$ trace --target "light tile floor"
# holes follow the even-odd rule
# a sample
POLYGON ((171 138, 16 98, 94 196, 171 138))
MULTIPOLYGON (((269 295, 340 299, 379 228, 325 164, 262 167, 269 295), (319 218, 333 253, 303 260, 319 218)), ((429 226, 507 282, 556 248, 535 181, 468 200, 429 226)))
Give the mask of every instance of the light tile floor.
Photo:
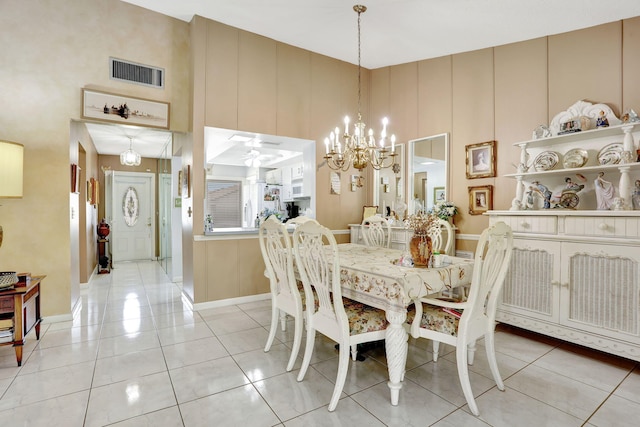
POLYGON ((481 344, 471 371, 471 383, 482 416, 470 416, 458 382, 454 354, 449 347, 436 364, 431 359, 429 342, 410 339, 406 375, 398 406, 390 406, 384 351, 380 346, 367 350, 363 362, 351 362, 343 396, 334 414, 326 411, 337 370, 337 353, 332 342, 318 335, 311 366, 303 383, 295 381, 302 357, 301 353, 293 372, 285 372, 292 338, 292 322, 284 333, 279 330, 276 341, 268 354, 263 352, 269 328, 270 300, 194 312, 184 303, 179 285, 171 284, 156 262, 122 264, 108 275, 97 276, 82 293, 82 308, 71 322, 43 324, 39 343, 31 333, 24 349, 24 365, 17 368, 12 347, 0 347, 0 415, 3 425, 20 426, 302 426, 581 426, 637 426, 640 415, 640 367, 636 363, 501 325, 496 335, 499 366, 506 385, 505 393, 497 390, 491 376, 481 344))

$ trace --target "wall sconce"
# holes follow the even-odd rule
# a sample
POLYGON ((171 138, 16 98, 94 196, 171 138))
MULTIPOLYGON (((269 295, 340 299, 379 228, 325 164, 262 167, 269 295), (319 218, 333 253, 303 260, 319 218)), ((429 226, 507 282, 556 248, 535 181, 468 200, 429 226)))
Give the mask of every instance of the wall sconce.
MULTIPOLYGON (((23 194, 23 159, 24 145, 12 142, 0 140, 0 198, 21 198, 23 194)), ((0 225, 0 246, 2 245, 3 233, 2 227, 0 225)))

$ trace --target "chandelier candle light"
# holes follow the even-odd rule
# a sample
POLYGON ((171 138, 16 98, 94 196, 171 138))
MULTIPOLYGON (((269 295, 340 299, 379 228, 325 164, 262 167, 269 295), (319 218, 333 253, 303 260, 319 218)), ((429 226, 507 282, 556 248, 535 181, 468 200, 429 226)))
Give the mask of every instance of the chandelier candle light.
POLYGON ((361 112, 361 63, 360 58, 361 54, 360 33, 360 15, 368 9, 362 5, 356 5, 352 8, 358 13, 358 111, 357 120, 354 124, 353 134, 349 133, 350 120, 348 116, 344 118, 344 132, 341 136, 340 130, 337 126, 324 141, 326 150, 324 158, 331 169, 346 171, 351 167, 359 170, 360 172, 370 164, 376 170, 389 167, 395 164, 395 158, 397 154, 395 150, 395 135, 387 136, 387 126, 389 122, 385 116, 382 121, 383 127, 378 140, 375 139, 373 129, 369 128, 368 135, 365 131, 365 125, 362 121, 361 112))

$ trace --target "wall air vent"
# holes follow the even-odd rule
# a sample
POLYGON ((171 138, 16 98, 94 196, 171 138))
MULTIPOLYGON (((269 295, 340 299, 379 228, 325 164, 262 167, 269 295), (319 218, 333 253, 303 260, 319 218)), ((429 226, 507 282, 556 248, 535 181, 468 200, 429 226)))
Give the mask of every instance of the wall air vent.
POLYGON ((110 79, 159 88, 164 88, 164 69, 122 60, 114 58, 110 58, 110 79))

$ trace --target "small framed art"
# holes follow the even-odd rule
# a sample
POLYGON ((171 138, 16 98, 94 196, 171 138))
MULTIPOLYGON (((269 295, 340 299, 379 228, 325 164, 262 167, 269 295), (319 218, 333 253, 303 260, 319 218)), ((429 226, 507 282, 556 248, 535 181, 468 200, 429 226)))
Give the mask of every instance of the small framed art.
POLYGON ((443 202, 446 200, 445 187, 434 187, 433 191, 434 191, 433 197, 434 203, 438 203, 443 202))
POLYGON ((487 185, 485 186, 480 186, 468 187, 469 195, 469 214, 474 215, 479 215, 492 209, 492 201, 493 185, 487 185))
POLYGON ((494 177, 496 176, 496 156, 495 149, 496 141, 490 141, 481 143, 468 145, 466 147, 466 175, 467 179, 494 177))
POLYGON ((76 194, 80 193, 80 186, 81 168, 76 164, 71 164, 71 193, 76 193, 76 194))

